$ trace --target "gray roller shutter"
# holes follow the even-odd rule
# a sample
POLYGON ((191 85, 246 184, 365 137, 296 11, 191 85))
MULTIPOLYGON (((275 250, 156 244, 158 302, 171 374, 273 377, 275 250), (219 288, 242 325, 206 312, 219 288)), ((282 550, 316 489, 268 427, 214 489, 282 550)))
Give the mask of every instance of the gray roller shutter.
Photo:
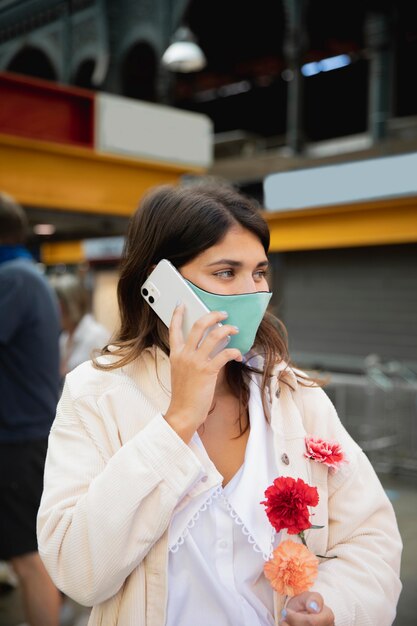
POLYGON ((296 361, 312 366, 333 369, 346 369, 359 363, 370 354, 376 354, 383 360, 398 360, 417 365, 417 244, 292 252, 272 255, 272 266, 274 297, 273 301, 276 311, 286 325, 289 333, 290 350, 296 361))

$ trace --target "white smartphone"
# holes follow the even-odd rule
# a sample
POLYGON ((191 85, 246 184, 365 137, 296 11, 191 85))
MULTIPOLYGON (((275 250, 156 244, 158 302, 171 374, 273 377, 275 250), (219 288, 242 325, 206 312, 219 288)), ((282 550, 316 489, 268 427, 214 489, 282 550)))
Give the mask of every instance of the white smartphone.
MULTIPOLYGON (((183 331, 184 339, 187 338, 193 325, 197 320, 210 311, 208 308, 194 292, 174 266, 168 260, 163 259, 155 267, 141 287, 141 294, 150 306, 168 328, 170 325, 172 316, 178 302, 184 303, 183 331)), ((228 341, 225 339, 213 351, 211 355, 212 357, 227 345, 228 341)), ((208 328, 202 339, 212 330, 215 326, 208 328)))

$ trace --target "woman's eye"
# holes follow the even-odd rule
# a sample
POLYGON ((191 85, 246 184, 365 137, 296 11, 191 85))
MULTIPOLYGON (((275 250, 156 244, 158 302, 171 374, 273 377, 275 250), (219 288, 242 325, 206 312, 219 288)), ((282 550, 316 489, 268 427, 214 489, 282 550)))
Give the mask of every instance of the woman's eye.
POLYGON ((256 272, 255 273, 254 275, 255 279, 261 280, 267 277, 267 271, 265 270, 260 270, 256 272))
POLYGON ((229 278, 233 276, 233 271, 231 270, 223 270, 221 271, 216 273, 215 275, 219 277, 225 278, 229 278))

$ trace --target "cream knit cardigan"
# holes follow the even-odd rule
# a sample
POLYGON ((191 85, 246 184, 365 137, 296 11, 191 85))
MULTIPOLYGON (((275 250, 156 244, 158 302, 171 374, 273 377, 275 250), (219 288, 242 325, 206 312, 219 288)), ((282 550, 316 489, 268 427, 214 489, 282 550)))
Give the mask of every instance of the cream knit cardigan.
MULTIPOLYGON (((45 472, 45 486, 38 517, 38 537, 40 554, 54 582, 66 594, 82 604, 93 607, 88 626, 164 626, 167 594, 167 529, 174 509, 180 500, 210 490, 217 478, 203 475, 199 459, 161 417, 169 405, 170 391, 169 361, 165 355, 152 349, 147 351, 130 367, 104 372, 93 368, 90 362, 84 363, 68 375, 51 432, 45 472)), ((343 428, 330 401, 320 388, 300 386, 294 372, 280 365, 269 389, 270 417, 276 454, 277 475, 299 477, 319 489, 320 501, 314 512, 313 523, 325 527, 305 532, 308 546, 314 553, 338 558, 321 562, 314 589, 321 593, 336 616, 336 626, 388 626, 392 624, 401 587, 399 576, 401 543, 393 510, 367 458, 343 428), (333 475, 324 465, 305 458, 305 434, 339 441, 350 462, 333 475)), ((277 625, 285 599, 276 594, 275 605, 277 625)))

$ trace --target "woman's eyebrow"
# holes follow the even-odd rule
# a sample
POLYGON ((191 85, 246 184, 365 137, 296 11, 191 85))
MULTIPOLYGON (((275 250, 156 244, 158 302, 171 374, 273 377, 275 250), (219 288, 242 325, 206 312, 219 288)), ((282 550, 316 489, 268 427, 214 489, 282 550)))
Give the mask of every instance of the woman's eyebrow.
MULTIPOLYGON (((219 260, 211 263, 206 266, 209 267, 216 265, 228 265, 234 267, 242 267, 243 263, 239 261, 228 259, 221 259, 219 260)), ((268 261, 266 260, 258 263, 256 267, 258 268, 261 267, 265 267, 269 265, 268 261)))
POLYGON ((243 265, 242 262, 225 258, 208 264, 208 268, 209 267, 216 265, 229 265, 235 267, 240 267, 243 265))

